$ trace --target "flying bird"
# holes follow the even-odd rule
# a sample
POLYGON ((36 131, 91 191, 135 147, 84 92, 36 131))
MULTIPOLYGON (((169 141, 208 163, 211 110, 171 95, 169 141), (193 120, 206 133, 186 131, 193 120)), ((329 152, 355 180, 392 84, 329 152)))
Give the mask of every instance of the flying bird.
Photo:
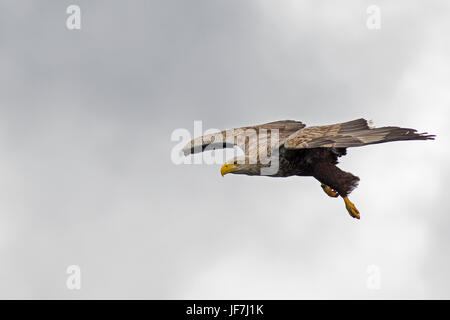
POLYGON ((284 120, 253 126, 230 129, 217 133, 201 136, 190 141, 183 149, 185 155, 211 150, 236 146, 244 150, 244 156, 236 157, 226 162, 221 168, 222 176, 229 174, 243 174, 253 176, 287 177, 292 176, 311 176, 319 181, 324 192, 331 197, 342 197, 346 208, 351 217, 360 219, 360 213, 353 203, 349 200, 348 196, 357 186, 360 179, 356 176, 337 167, 339 157, 346 155, 347 148, 395 141, 410 140, 434 140, 435 136, 424 133, 418 133, 413 129, 389 126, 376 128, 370 126, 366 119, 358 119, 352 121, 330 125, 306 127, 303 122, 291 120, 284 120))

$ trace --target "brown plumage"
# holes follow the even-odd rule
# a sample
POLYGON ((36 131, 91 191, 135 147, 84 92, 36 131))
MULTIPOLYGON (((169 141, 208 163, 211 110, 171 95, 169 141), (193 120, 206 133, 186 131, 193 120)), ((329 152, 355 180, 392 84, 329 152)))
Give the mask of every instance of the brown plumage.
POLYGON ((365 119, 358 119, 353 121, 331 125, 307 127, 301 122, 290 120, 278 121, 260 125, 227 130, 220 133, 203 136, 195 139, 185 146, 184 150, 185 154, 200 152, 207 150, 227 147, 238 146, 244 151, 245 157, 232 159, 225 164, 221 170, 222 175, 229 173, 251 175, 267 175, 273 177, 304 176, 311 176, 317 179, 326 193, 332 197, 340 196, 344 199, 346 207, 352 217, 359 218, 359 212, 346 196, 358 185, 359 178, 338 168, 338 158, 346 154, 346 148, 394 141, 411 140, 433 140, 435 136, 424 133, 418 133, 413 129, 394 127, 371 128, 365 119), (277 170, 264 174, 263 170, 272 166, 275 162, 277 170), (269 156, 272 161, 267 161, 269 156), (274 140, 278 133, 278 139, 274 140), (262 156, 267 153, 268 157, 262 156))

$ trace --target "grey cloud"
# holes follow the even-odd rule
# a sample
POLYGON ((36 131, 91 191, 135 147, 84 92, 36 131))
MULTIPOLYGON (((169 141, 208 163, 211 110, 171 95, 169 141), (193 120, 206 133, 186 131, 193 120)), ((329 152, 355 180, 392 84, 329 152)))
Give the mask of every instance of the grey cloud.
POLYGON ((82 10, 82 31, 68 31, 65 27, 65 10, 71 1, 20 1, 2 1, 0 8, 0 140, 0 298, 448 298, 448 208, 445 183, 449 175, 446 139, 449 96, 445 83, 449 82, 448 5, 446 1, 415 1, 381 2, 382 29, 370 32, 365 25, 367 1, 350 1, 345 7, 333 2, 299 1, 77 1, 82 10), (175 166, 170 160, 172 130, 179 128, 193 129, 193 120, 202 120, 205 128, 226 128, 291 118, 310 124, 326 124, 361 117, 371 118, 379 125, 403 125, 438 134, 436 142, 401 143, 350 150, 341 167, 362 177, 360 186, 351 196, 363 215, 358 223, 349 218, 341 201, 327 198, 313 179, 279 179, 220 176, 218 166, 175 166), (70 263, 82 266, 82 289, 76 292, 67 290, 65 269, 70 263), (367 290, 367 265, 379 265, 382 271, 382 290, 367 290))

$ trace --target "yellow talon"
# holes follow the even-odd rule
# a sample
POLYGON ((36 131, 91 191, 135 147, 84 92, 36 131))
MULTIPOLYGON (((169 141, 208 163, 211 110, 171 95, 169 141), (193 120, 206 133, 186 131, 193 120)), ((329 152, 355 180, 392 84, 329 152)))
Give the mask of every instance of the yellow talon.
POLYGON ((334 198, 339 196, 337 192, 335 191, 330 187, 324 184, 321 184, 321 186, 324 191, 328 196, 333 197, 334 197, 334 198))
POLYGON ((355 206, 348 198, 349 197, 345 197, 343 198, 346 206, 346 208, 349 213, 353 218, 360 219, 360 215, 358 210, 357 210, 355 206))

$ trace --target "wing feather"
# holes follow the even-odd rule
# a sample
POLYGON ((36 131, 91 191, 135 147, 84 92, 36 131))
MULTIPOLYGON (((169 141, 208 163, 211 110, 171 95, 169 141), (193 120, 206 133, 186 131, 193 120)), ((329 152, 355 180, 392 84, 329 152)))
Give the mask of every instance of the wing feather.
POLYGON ((315 148, 321 147, 332 148, 330 147, 342 148, 355 147, 392 141, 411 140, 432 140, 436 136, 425 133, 418 133, 415 129, 395 127, 389 127, 371 128, 367 120, 363 119, 359 119, 348 122, 325 126, 319 126, 303 128, 293 134, 287 138, 284 145, 288 149, 315 148))
POLYGON ((258 151, 258 145, 262 144, 263 140, 266 139, 268 144, 270 143, 271 135, 271 130, 277 129, 279 136, 279 143, 277 147, 281 144, 291 135, 305 126, 302 122, 291 120, 282 120, 264 124, 231 129, 198 137, 190 141, 183 149, 184 154, 187 155, 205 151, 205 149, 218 149, 239 146, 245 153, 247 155, 258 151), (252 138, 255 132, 258 136, 262 129, 265 129, 267 133, 263 138, 259 137, 256 139, 252 138))

